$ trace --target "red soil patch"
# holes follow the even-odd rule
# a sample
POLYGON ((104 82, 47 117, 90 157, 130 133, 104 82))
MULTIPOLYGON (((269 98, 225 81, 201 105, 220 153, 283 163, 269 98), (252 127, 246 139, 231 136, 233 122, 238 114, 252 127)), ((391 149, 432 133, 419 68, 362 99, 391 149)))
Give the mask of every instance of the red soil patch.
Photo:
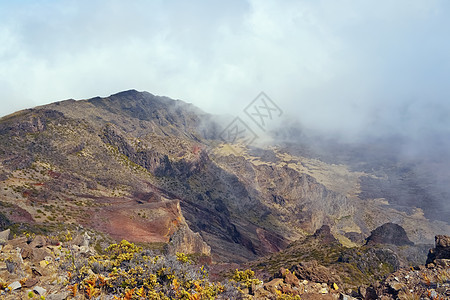
POLYGON ((34 220, 31 214, 27 211, 23 209, 18 206, 14 205, 14 206, 15 207, 8 211, 12 212, 6 216, 13 222, 16 223, 34 223, 34 220))
POLYGON ((136 200, 112 198, 106 199, 98 199, 97 203, 108 203, 108 206, 101 208, 96 212, 92 214, 90 219, 89 224, 96 229, 106 233, 118 240, 123 239, 133 242, 160 242, 167 243, 173 233, 177 230, 182 219, 178 201, 174 201, 138 204, 136 200))
POLYGON ((287 242, 280 237, 261 228, 257 228, 256 231, 259 240, 260 240, 262 248, 263 248, 265 252, 270 253, 275 253, 280 251, 286 248, 287 244, 287 242))

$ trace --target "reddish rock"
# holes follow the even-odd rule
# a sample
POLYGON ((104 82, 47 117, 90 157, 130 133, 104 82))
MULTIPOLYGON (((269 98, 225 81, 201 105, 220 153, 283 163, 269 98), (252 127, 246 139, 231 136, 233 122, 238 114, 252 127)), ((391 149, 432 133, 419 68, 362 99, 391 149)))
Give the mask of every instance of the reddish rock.
POLYGON ((294 290, 291 286, 290 284, 281 284, 281 289, 282 293, 290 295, 297 295, 298 293, 298 291, 294 290))
POLYGON ((294 286, 298 287, 300 285, 300 281, 299 280, 293 273, 290 272, 286 274, 285 281, 286 283, 291 285, 294 286))
POLYGON ((27 246, 25 247, 21 250, 21 253, 22 259, 32 259, 34 255, 33 254, 33 249, 31 247, 27 246))
POLYGON ((300 286, 300 282, 298 278, 293 273, 288 270, 284 268, 280 268, 278 275, 279 276, 283 278, 286 284, 289 284, 296 287, 300 286))
POLYGON ((28 288, 32 287, 38 283, 40 281, 36 278, 28 278, 23 284, 22 286, 26 288, 28 288))
POLYGON ((269 291, 270 293, 275 294, 276 294, 276 291, 280 289, 282 284, 283 284, 283 279, 281 278, 276 278, 272 280, 264 285, 265 289, 269 291))

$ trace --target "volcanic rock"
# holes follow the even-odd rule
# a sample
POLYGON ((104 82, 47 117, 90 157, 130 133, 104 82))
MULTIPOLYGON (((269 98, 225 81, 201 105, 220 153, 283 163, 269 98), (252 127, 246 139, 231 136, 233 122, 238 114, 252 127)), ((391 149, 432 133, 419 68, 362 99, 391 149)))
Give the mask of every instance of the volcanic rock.
POLYGON ((387 244, 391 244, 400 246, 405 245, 414 245, 409 239, 403 227, 397 224, 391 223, 385 223, 371 232, 371 234, 366 241, 366 245, 387 244))
POLYGON ((315 282, 323 282, 331 284, 336 283, 340 283, 341 279, 338 275, 333 275, 333 272, 328 268, 324 266, 318 264, 317 261, 310 261, 308 262, 302 262, 291 269, 292 273, 294 271, 297 278, 315 282))
POLYGON ((450 236, 442 235, 437 235, 435 238, 435 247, 434 249, 430 249, 429 254, 428 252, 427 264, 431 263, 438 259, 450 259, 450 236))
POLYGON ((323 242, 327 244, 332 243, 337 241, 337 240, 331 233, 330 227, 327 225, 323 225, 321 228, 317 229, 315 233, 314 232, 314 237, 319 238, 321 238, 323 242))
POLYGON ((34 290, 37 294, 41 295, 44 295, 47 291, 46 289, 39 286, 35 286, 37 287, 34 287, 33 292, 34 290))
POLYGON ((39 235, 34 238, 34 239, 30 244, 31 247, 34 248, 41 248, 47 244, 46 238, 43 236, 39 235))
POLYGON ((5 230, 1 232, 0 233, 0 245, 4 245, 8 241, 10 233, 10 229, 6 229, 8 230, 5 230))
POLYGON ((36 278, 28 278, 23 284, 22 286, 26 288, 29 288, 34 286, 40 281, 36 278))
POLYGON ((211 249, 203 240, 199 233, 195 233, 186 225, 179 227, 178 231, 173 234, 167 246, 168 253, 173 254, 180 252, 189 254, 196 253, 210 256, 211 252, 211 249))
POLYGON ((22 286, 19 281, 16 281, 12 282, 12 283, 8 285, 8 288, 12 291, 14 291, 21 288, 22 286))

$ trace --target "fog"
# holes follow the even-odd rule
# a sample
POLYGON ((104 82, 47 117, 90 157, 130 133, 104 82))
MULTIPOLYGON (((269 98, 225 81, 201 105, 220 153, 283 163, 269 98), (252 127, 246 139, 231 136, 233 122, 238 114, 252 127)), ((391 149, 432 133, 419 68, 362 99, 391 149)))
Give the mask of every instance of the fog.
POLYGON ((447 169, 450 129, 450 23, 450 3, 444 0, 354 1, 221 1, 105 1, 0 1, 0 116, 22 109, 69 98, 80 99, 109 95, 124 90, 135 89, 190 102, 208 112, 217 114, 242 115, 244 108, 263 90, 283 111, 282 127, 272 127, 282 132, 296 124, 301 130, 336 138, 345 143, 366 142, 376 139, 387 140, 394 135, 401 141, 397 155, 405 159, 434 161, 436 181, 446 182, 449 176, 447 169))

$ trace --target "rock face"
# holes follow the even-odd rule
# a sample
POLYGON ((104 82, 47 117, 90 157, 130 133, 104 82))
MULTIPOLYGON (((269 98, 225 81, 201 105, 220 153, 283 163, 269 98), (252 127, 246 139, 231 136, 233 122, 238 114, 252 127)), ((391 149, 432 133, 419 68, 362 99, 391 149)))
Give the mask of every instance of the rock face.
POLYGON ((180 227, 172 236, 167 246, 167 252, 173 255, 179 252, 189 254, 195 253, 209 256, 211 253, 211 248, 203 240, 199 233, 194 233, 189 227, 185 225, 180 227))
POLYGON ((360 251, 356 248, 347 250, 342 253, 339 259, 339 262, 343 262, 351 264, 355 266, 364 274, 371 274, 376 277, 381 278, 389 272, 397 271, 400 267, 400 261, 398 255, 393 251, 389 249, 378 248, 374 247, 375 248, 370 248, 363 252, 360 251))
POLYGON ((371 235, 367 238, 366 243, 367 245, 386 244, 391 244, 400 246, 403 245, 414 245, 409 239, 404 229, 400 225, 392 223, 386 223, 372 231, 371 235))
MULTIPOLYGON (((0 230, 2 230, 6 228, 10 225, 11 225, 11 223, 9 219, 1 212, 0 213, 0 230)), ((1 182, 1 178, 0 180, 1 182)))
POLYGON ((435 243, 436 247, 435 248, 436 254, 436 258, 439 259, 450 259, 450 236, 441 235, 437 235, 435 239, 435 243))
POLYGON ((427 264, 435 262, 435 260, 440 259, 450 259, 450 236, 442 235, 437 235, 435 238, 435 247, 434 249, 430 249, 429 254, 428 252, 427 264))

